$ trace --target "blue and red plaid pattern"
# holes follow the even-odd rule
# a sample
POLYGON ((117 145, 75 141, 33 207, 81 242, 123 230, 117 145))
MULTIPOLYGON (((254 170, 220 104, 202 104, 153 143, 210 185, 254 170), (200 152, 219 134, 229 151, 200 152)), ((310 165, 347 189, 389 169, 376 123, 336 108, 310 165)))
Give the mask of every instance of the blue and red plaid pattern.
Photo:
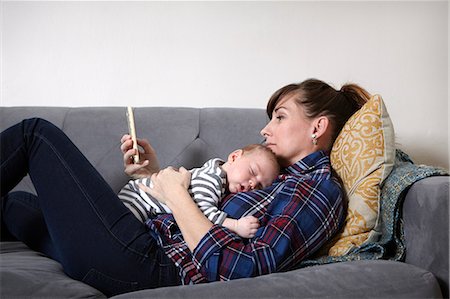
POLYGON ((336 179, 332 177, 329 158, 324 152, 320 151, 312 154, 285 169, 275 182, 268 188, 243 193, 231 194, 221 202, 221 209, 227 213, 229 217, 238 218, 251 214, 260 220, 260 227, 253 239, 243 239, 222 226, 214 225, 198 244, 193 253, 189 250, 172 216, 167 213, 147 222, 153 234, 171 260, 178 266, 183 283, 188 284, 250 277, 292 269, 301 261, 316 251, 339 230, 344 221, 343 191, 336 179))

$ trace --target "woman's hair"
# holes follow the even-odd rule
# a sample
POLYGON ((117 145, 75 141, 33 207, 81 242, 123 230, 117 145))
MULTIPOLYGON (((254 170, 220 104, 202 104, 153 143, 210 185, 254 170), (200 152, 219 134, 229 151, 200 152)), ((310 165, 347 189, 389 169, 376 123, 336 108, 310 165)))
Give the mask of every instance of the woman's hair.
POLYGON ((295 96, 296 103, 303 107, 308 118, 313 118, 321 116, 327 116, 331 123, 332 134, 331 146, 347 120, 367 102, 371 96, 367 91, 358 85, 349 83, 342 86, 340 90, 336 89, 324 82, 316 79, 308 79, 300 83, 287 85, 281 88, 274 93, 268 102, 266 111, 270 119, 275 108, 279 101, 288 96, 295 96))

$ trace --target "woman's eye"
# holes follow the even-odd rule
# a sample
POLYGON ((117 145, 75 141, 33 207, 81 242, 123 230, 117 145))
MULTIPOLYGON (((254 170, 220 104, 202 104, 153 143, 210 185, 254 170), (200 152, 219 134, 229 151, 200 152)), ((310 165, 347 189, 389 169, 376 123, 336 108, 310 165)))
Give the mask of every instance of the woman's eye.
POLYGON ((276 116, 276 119, 280 121, 285 117, 281 115, 278 116, 276 116))

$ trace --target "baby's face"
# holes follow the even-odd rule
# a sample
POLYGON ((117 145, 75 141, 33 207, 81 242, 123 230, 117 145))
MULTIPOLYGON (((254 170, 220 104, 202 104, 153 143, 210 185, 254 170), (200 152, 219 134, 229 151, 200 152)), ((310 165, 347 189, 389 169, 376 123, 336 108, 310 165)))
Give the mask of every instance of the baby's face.
POLYGON ((256 189, 261 189, 270 186, 278 174, 278 168, 273 160, 269 159, 268 154, 261 151, 257 151, 242 155, 235 160, 230 166, 227 172, 228 189, 231 193, 244 192, 256 189))

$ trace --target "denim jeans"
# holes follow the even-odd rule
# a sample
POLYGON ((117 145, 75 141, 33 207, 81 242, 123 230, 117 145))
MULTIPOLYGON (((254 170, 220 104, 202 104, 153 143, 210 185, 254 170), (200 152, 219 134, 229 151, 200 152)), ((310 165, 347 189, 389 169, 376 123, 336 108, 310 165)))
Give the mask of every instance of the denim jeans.
POLYGON ((65 272, 71 277, 84 282, 98 289, 108 296, 140 289, 181 284, 177 268, 158 246, 146 227, 124 206, 107 183, 79 150, 63 132, 52 124, 43 119, 27 119, 0 134, 1 215, 2 225, 10 234, 33 249, 41 252, 61 263, 65 272), (28 172, 36 190, 37 196, 26 192, 9 192, 28 172))

